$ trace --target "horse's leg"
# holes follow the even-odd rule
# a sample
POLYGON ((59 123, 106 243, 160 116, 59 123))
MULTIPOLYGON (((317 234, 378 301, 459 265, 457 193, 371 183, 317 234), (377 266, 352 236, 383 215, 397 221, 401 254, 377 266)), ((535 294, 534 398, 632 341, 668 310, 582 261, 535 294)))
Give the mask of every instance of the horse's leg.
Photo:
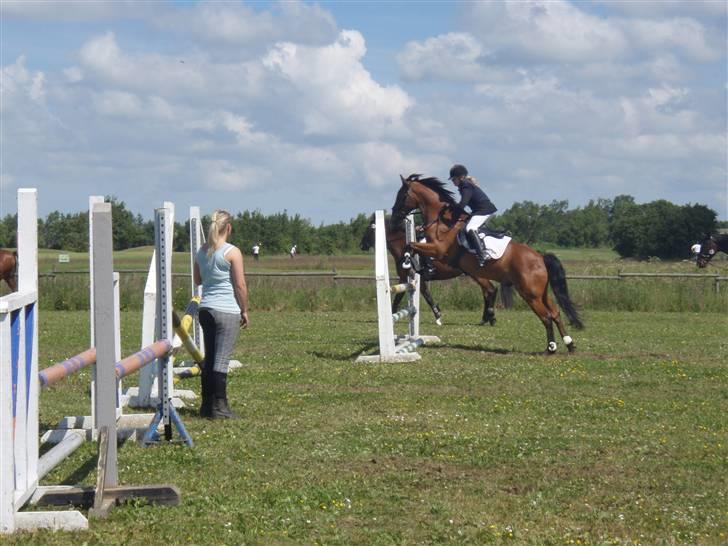
POLYGON ((9 288, 11 292, 16 292, 17 290, 17 276, 16 276, 12 273, 4 277, 4 279, 9 288))
POLYGON ((481 285, 481 289, 483 294, 484 304, 484 309, 481 324, 489 323, 492 327, 496 324, 495 310, 495 306, 498 290, 490 281, 486 281, 486 283, 481 285))
POLYGON ((429 281, 422 281, 420 287, 420 292, 423 297, 432 310, 435 317, 435 320, 438 325, 443 325, 441 320, 442 314, 438 305, 434 301, 430 292, 429 287, 430 284, 429 281))
POLYGON ((441 245, 433 244, 435 243, 418 243, 412 242, 409 246, 416 252, 424 256, 431 257, 437 260, 442 260, 446 257, 447 248, 443 249, 441 245))
POLYGON ((551 302, 546 291, 543 296, 543 304, 550 310, 552 321, 555 322, 559 332, 569 352, 570 353, 574 352, 576 347, 572 338, 568 334, 563 323, 558 306, 551 302))
POLYGON ((547 348, 545 352, 548 355, 555 354, 557 350, 557 346, 555 339, 553 325, 553 321, 550 310, 545 306, 541 298, 540 298, 532 294, 524 297, 524 298, 533 311, 539 318, 544 326, 546 331, 547 341, 547 348))

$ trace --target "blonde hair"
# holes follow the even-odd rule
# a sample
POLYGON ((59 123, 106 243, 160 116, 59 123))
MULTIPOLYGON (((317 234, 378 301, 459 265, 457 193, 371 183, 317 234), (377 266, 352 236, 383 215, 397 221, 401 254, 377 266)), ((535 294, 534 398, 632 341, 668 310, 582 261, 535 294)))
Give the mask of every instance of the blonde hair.
POLYGON ((469 175, 465 177, 466 179, 467 180, 474 185, 474 186, 479 187, 479 184, 477 180, 472 176, 469 176, 469 175))
POLYGON ((210 225, 208 231, 208 236, 207 240, 208 246, 207 253, 208 257, 212 255, 219 245, 219 242, 227 227, 232 221, 232 216, 226 210, 218 209, 212 213, 210 225))

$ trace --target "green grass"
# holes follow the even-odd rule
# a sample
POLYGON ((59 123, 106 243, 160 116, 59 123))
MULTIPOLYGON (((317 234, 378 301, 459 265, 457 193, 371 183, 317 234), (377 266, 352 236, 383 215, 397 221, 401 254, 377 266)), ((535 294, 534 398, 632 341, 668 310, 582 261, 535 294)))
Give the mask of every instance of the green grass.
MULTIPOLYGON (((421 349, 422 361, 406 364, 359 365, 352 362, 362 350, 373 351, 376 338, 376 312, 252 312, 252 328, 242 333, 234 355, 245 364, 230 377, 231 404, 242 418, 232 422, 212 422, 196 418, 194 409, 182 409, 182 417, 196 444, 192 450, 178 445, 142 449, 128 442, 120 451, 120 477, 123 484, 174 483, 183 491, 182 506, 158 509, 136 503, 116 508, 107 520, 92 521, 89 533, 40 533, 4 538, 6 544, 489 544, 725 544, 728 536, 728 383, 725 314, 631 313, 590 312, 586 316, 587 330, 574 332, 578 353, 544 357, 544 330, 530 312, 500 312, 497 327, 478 327, 479 312, 445 312, 446 325, 436 331, 444 343, 421 349)), ((88 345, 85 312, 43 312, 40 317, 42 366, 88 345)), ((88 411, 87 373, 42 394, 42 427, 51 427, 61 416, 88 411)), ((93 482, 94 446, 88 445, 48 476, 45 483, 93 482)), ((140 315, 123 312, 123 352, 136 350, 140 337, 140 315)), ((433 333, 437 327, 425 315, 422 333, 433 333)))

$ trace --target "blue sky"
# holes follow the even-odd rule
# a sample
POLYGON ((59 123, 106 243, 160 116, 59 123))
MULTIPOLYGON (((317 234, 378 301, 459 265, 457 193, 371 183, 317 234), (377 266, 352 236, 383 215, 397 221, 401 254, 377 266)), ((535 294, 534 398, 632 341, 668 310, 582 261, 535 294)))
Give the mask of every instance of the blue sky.
POLYGON ((416 172, 446 178, 451 163, 465 163, 501 211, 523 199, 543 203, 566 199, 573 208, 596 198, 630 194, 640 203, 664 198, 677 203, 704 203, 728 220, 726 129, 726 3, 722 1, 584 2, 529 0, 514 2, 255 2, 3 1, 0 7, 1 122, 0 215, 15 211, 14 190, 25 185, 39 187, 41 213, 85 210, 89 194, 114 195, 147 219, 164 200, 174 201, 183 220, 190 204, 209 212, 215 208, 298 213, 317 223, 338 221, 392 205, 401 174, 416 172))

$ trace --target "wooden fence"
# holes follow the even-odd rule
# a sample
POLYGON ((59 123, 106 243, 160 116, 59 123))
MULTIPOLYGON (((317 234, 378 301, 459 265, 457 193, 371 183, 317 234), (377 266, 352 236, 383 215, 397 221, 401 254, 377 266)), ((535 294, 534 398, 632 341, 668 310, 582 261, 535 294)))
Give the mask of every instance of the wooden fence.
MULTIPOLYGON (((622 281, 632 278, 696 279, 713 279, 714 287, 716 293, 720 293, 720 283, 728 281, 728 276, 722 276, 718 273, 681 273, 659 272, 619 272, 614 275, 567 275, 567 280, 608 281, 622 281)), ((375 281, 375 277, 371 275, 343 275, 338 273, 334 271, 299 272, 246 272, 246 278, 267 277, 293 278, 300 277, 314 277, 330 279, 334 281, 375 281)), ((79 274, 88 274, 88 270, 66 270, 42 274, 38 277, 54 277, 58 275, 79 274)), ((147 274, 148 270, 140 269, 123 269, 117 271, 121 274, 147 274)), ((190 273, 173 273, 172 277, 190 277, 190 273)))

